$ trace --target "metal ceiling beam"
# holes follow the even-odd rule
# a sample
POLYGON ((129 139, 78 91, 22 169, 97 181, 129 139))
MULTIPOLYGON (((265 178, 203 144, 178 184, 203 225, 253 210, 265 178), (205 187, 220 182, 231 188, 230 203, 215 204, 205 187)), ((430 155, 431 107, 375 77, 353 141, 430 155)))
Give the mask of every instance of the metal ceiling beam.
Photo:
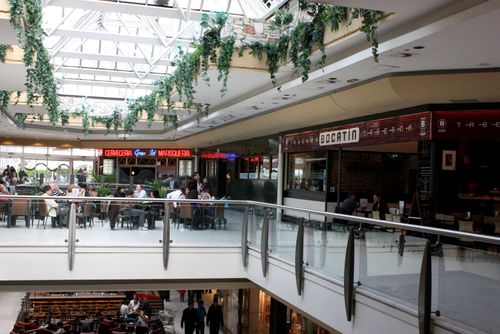
MULTIPOLYGON (((54 57, 67 58, 80 59, 102 61, 121 62, 125 63, 142 64, 150 64, 145 58, 141 57, 134 57, 119 55, 113 55, 90 53, 65 51, 61 51, 54 57)), ((171 59, 162 59, 157 61, 155 65, 171 65, 173 58, 171 59)))
MULTIPOLYGON (((144 44, 163 45, 161 41, 157 37, 153 37, 122 34, 98 31, 83 30, 71 29, 59 29, 53 34, 62 37, 77 38, 81 39, 83 38, 87 39, 106 40, 117 42, 125 42, 139 44, 144 44)), ((189 39, 177 38, 177 43, 185 45, 190 45, 192 41, 189 39)), ((173 37, 165 37, 169 40, 173 37)))
MULTIPOLYGON (((67 79, 63 79, 63 84, 82 85, 88 86, 111 87, 119 88, 130 89, 129 84, 124 82, 124 83, 117 82, 101 81, 89 80, 67 79)), ((141 84, 135 89, 142 89, 151 90, 155 87, 153 85, 145 84, 141 84)))
MULTIPOLYGON (((53 0, 49 2, 51 7, 52 6, 83 9, 86 10, 91 10, 111 12, 134 15, 142 15, 165 18, 179 19, 183 19, 178 8, 166 7, 162 6, 137 4, 110 1, 88 0, 53 0)), ((202 13, 208 13, 209 11, 192 10, 191 8, 189 17, 191 20, 200 21, 202 13)), ((42 6, 48 6, 48 0, 42 0, 42 6)), ((231 16, 240 17, 240 15, 229 15, 231 16)))
MULTIPOLYGON (((128 78, 137 78, 136 72, 130 71, 120 71, 101 69, 86 68, 74 67, 62 67, 57 71, 61 73, 71 74, 94 75, 108 76, 128 78)), ((163 74, 147 74, 138 72, 141 76, 141 80, 144 79, 148 79, 155 80, 159 79, 165 75, 163 74), (142 77, 145 74, 147 76, 142 77)))

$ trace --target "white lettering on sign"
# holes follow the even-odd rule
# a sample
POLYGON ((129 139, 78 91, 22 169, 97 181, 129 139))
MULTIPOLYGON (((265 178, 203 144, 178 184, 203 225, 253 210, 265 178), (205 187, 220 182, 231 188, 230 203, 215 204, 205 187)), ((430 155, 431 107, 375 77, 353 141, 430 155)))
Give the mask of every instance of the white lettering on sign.
POLYGON ((350 128, 339 130, 325 132, 321 132, 319 136, 319 142, 320 146, 334 145, 338 145, 350 143, 355 143, 359 142, 359 135, 360 131, 359 126, 355 128, 350 128))

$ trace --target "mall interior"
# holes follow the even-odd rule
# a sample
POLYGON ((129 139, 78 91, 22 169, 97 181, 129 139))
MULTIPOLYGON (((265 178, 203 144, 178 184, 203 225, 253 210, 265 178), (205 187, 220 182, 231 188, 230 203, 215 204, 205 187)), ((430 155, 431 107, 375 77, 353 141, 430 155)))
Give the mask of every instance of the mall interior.
POLYGON ((0 333, 140 334, 187 333, 263 334, 268 333, 392 333, 500 333, 500 0, 0 0, 0 205, 0 333))

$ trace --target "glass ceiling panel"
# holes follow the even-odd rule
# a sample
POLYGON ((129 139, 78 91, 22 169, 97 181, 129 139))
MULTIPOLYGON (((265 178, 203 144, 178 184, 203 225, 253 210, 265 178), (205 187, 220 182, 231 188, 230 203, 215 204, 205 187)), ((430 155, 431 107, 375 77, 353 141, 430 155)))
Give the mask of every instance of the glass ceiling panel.
MULTIPOLYGON (((190 22, 185 22, 184 15, 188 15, 188 5, 193 12, 226 11, 233 15, 248 15, 252 17, 262 17, 268 10, 261 0, 106 0, 116 4, 117 12, 92 8, 92 1, 88 9, 78 9, 72 8, 69 0, 67 8, 59 2, 55 5, 44 6, 43 28, 46 35, 44 43, 51 53, 60 52, 61 56, 57 56, 51 61, 58 70, 55 74, 57 78, 63 78, 60 92, 64 94, 94 94, 99 96, 120 97, 140 96, 150 92, 142 85, 151 85, 159 75, 172 72, 176 69, 170 64, 178 50, 178 45, 189 52, 191 39, 199 36, 201 29, 199 23, 191 20, 200 15, 190 15, 190 22), (137 12, 131 13, 127 10, 126 3, 153 6, 159 11, 169 11, 174 17, 163 17, 146 16, 137 6, 137 12), (71 80, 97 80, 101 82, 123 83, 125 88, 111 87, 76 85, 64 83, 64 79, 71 80), (141 80, 136 77, 123 77, 119 71, 136 72, 142 75, 148 73, 154 74, 141 80), (119 72, 111 76, 89 74, 88 69, 97 69, 119 72), (64 67, 84 68, 88 71, 80 75, 64 72, 64 67), (99 55, 118 56, 116 60, 100 60, 99 55), (139 85, 135 90, 128 88, 127 81, 139 85), (138 44, 137 37, 145 37, 144 43, 138 44), (172 40, 177 34, 180 39, 172 40), (90 33, 103 34, 100 41, 99 35, 90 33), (132 59, 124 59, 119 57, 129 57, 132 59), (182 7, 182 14, 177 6, 182 7), (191 25, 185 30, 187 23, 191 25)), ((278 0, 271 0, 273 6, 284 1, 278 0)), ((93 1, 98 4, 100 0, 93 1)))

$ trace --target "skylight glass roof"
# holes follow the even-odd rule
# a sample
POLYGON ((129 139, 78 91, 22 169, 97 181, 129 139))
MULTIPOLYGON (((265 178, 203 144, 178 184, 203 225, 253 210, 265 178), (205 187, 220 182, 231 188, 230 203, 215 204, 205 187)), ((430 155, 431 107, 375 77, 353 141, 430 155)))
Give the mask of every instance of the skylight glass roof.
POLYGON ((46 36, 44 43, 51 55, 56 77, 60 82, 59 94, 68 95, 123 99, 141 96, 150 92, 154 81, 173 71, 171 62, 175 57, 180 47, 188 52, 193 37, 198 37, 201 31, 199 22, 202 14, 209 12, 227 12, 232 16, 244 16, 252 18, 263 17, 287 0, 128 0, 124 1, 104 0, 44 0, 44 21, 43 26, 46 36))

